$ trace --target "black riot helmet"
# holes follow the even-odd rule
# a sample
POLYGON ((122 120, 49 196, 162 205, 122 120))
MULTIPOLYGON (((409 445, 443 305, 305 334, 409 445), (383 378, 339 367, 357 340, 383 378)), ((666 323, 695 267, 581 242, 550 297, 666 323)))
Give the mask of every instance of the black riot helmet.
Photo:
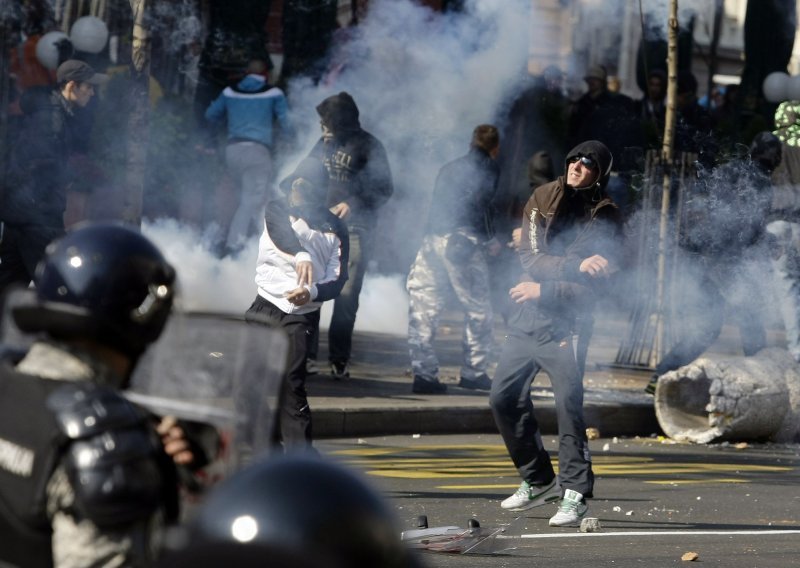
POLYGON ((13 317, 21 330, 27 332, 43 332, 57 340, 90 340, 119 351, 134 359, 140 355, 149 344, 158 338, 166 322, 172 305, 175 283, 175 271, 153 244, 137 231, 117 224, 100 223, 83 225, 48 245, 43 259, 37 267, 34 278, 36 300, 32 304, 13 308, 13 317))
POLYGON ((245 568, 267 566, 273 568, 418 568, 422 566, 415 554, 402 543, 393 516, 381 497, 357 475, 341 466, 314 455, 296 455, 271 457, 254 462, 228 479, 213 491, 183 534, 172 534, 167 540, 167 551, 160 566, 202 568, 235 566, 245 568))

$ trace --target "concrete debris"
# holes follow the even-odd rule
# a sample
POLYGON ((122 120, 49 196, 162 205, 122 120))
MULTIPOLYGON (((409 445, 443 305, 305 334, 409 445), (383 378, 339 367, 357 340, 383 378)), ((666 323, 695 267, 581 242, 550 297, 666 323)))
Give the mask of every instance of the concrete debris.
POLYGON ((699 554, 695 552, 687 552, 682 555, 681 560, 684 561, 697 561, 699 558, 699 554))
POLYGON ((776 442, 794 442, 800 434, 800 368, 786 349, 768 348, 751 357, 733 356, 711 356, 698 358, 690 364, 661 376, 655 398, 656 415, 661 428, 671 439, 698 443, 727 440, 740 441, 766 439, 776 442))
POLYGON ((586 430, 587 439, 590 440, 595 440, 600 438, 600 432, 597 428, 591 427, 587 427, 586 430))
POLYGON ((601 526, 600 522, 598 518, 590 517, 586 517, 581 520, 581 523, 579 528, 579 532, 585 533, 594 532, 598 532, 601 530, 601 526))

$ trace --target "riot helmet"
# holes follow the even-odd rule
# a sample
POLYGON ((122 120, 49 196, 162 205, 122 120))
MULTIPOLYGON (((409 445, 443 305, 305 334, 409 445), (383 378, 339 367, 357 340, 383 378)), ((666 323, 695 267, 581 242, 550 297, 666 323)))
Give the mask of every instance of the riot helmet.
POLYGON ((175 288, 175 271, 154 244, 137 231, 119 224, 98 223, 82 225, 49 245, 34 274, 35 298, 31 305, 14 306, 12 313, 16 324, 24 332, 42 332, 56 339, 69 340, 89 340, 114 349, 135 360, 149 344, 158 338, 167 320, 172 304, 175 288))
POLYGON ((244 567, 268 565, 273 568, 395 568, 422 567, 414 553, 402 543, 393 516, 381 497, 357 475, 342 466, 312 454, 262 458, 230 477, 212 492, 183 533, 174 533, 167 540, 167 553, 163 559, 163 566, 201 568, 234 564, 244 567))

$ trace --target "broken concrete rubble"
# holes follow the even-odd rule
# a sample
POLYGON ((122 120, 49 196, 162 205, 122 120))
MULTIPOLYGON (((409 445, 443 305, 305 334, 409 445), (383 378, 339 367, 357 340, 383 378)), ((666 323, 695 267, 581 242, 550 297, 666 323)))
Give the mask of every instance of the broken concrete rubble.
POLYGON ((668 436, 677 440, 705 443, 720 441, 768 440, 778 442, 794 442, 800 440, 800 367, 785 349, 768 348, 751 357, 735 356, 710 356, 698 358, 690 364, 661 375, 655 395, 655 411, 660 426, 668 436))

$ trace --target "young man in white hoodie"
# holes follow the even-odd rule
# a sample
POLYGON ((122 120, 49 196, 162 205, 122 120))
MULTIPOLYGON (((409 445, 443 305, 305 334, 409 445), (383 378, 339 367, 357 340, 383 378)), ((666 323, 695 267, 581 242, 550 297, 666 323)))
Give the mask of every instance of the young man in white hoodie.
POLYGON ((312 448, 311 415, 305 387, 306 375, 306 358, 313 314, 320 309, 322 302, 338 296, 348 276, 349 241, 346 224, 325 207, 328 175, 322 160, 307 157, 298 166, 295 172, 281 182, 281 187, 289 190, 288 211, 293 234, 308 254, 313 267, 313 280, 310 285, 303 283, 297 270, 300 260, 307 261, 305 253, 302 259, 282 251, 281 243, 290 235, 279 234, 286 226, 281 223, 266 223, 260 239, 255 281, 258 287, 258 295, 245 315, 248 322, 278 325, 286 331, 290 340, 289 364, 281 395, 277 439, 281 440, 286 451, 307 450, 312 448))

